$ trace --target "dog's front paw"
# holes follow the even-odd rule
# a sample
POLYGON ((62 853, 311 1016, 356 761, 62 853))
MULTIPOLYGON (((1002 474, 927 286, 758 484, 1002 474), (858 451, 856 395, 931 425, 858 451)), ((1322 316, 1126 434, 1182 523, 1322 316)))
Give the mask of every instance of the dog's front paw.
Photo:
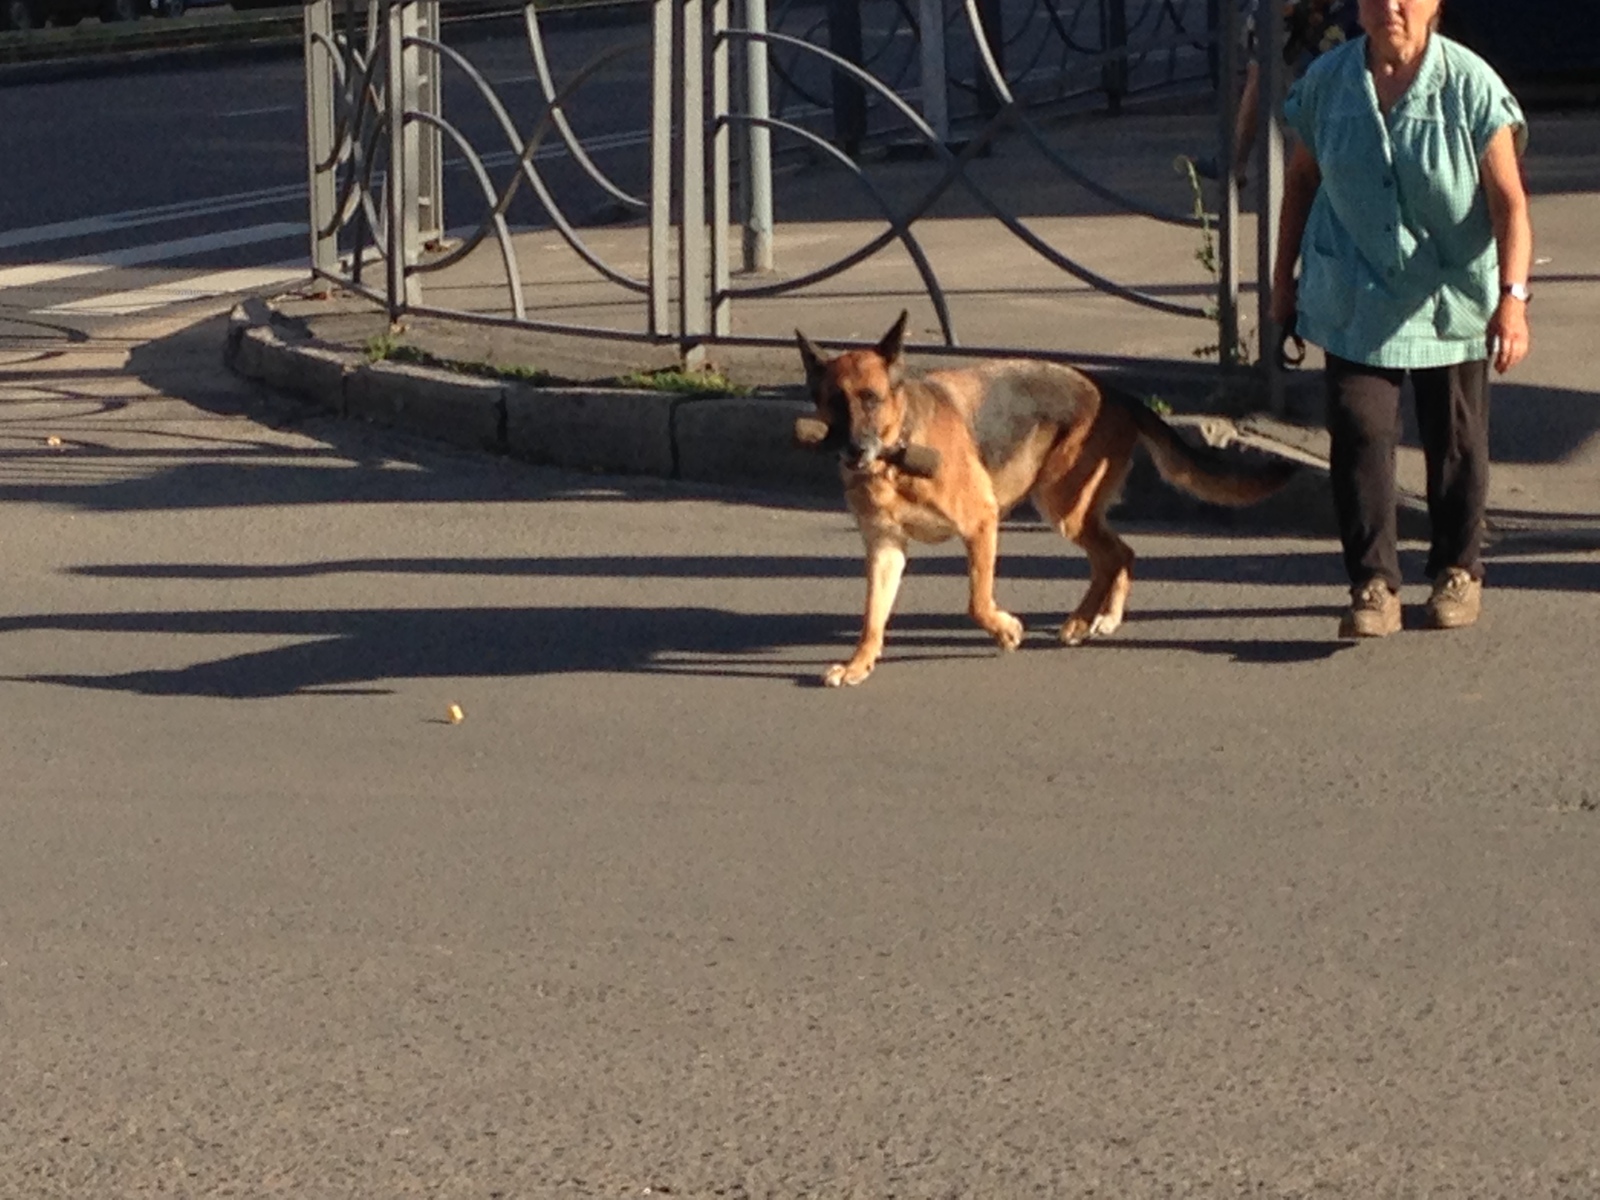
POLYGON ((993 637, 1002 651, 1014 651, 1020 646, 1024 635, 1024 626, 1019 619, 1008 613, 997 613, 996 625, 992 632, 993 637))
POLYGON ((1087 639, 1108 637, 1117 631, 1123 622, 1121 616, 1102 613, 1089 620, 1076 616, 1069 619, 1061 626, 1060 641, 1069 646, 1079 646, 1087 639))
POLYGON ((1080 617, 1075 616, 1068 619, 1060 629, 1060 641, 1067 646, 1079 646, 1092 634, 1091 626, 1089 622, 1080 617))
POLYGON ((822 682, 824 686, 832 688, 847 686, 855 686, 865 681, 872 672, 873 668, 872 664, 862 665, 851 663, 841 663, 831 666, 822 676, 822 682))
POLYGON ((1112 636, 1122 625, 1122 616, 1103 613, 1095 618, 1089 630, 1089 636, 1096 638, 1112 636))

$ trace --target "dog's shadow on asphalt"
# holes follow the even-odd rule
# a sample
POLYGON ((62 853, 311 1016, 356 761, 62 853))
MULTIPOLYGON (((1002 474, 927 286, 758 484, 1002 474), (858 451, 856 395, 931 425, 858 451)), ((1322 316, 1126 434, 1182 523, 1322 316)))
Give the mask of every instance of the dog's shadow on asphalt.
MULTIPOLYGON (((414 678, 539 676, 579 673, 641 673, 758 678, 814 686, 823 667, 848 656, 859 632, 860 612, 742 612, 707 606, 530 605, 522 607, 318 609, 238 609, 34 614, 0 619, 0 635, 47 631, 70 637, 93 634, 259 637, 271 646, 181 666, 96 675, 63 673, 10 676, 19 680, 147 695, 259 698, 304 694, 382 694, 387 680, 414 678)), ((1315 587, 1320 604, 1141 610, 1137 589, 1128 623, 1116 637, 1063 653, 1181 651, 1258 665, 1310 663, 1327 659, 1351 645, 1332 639, 1340 568, 1331 554, 1284 552, 1140 558, 1142 581, 1286 583, 1315 587), (1302 622, 1284 637, 1260 637, 1262 620, 1302 622), (1172 627, 1194 620, 1210 623, 1201 637, 1174 636, 1172 627), (1217 637, 1213 629, 1237 621, 1239 637, 1217 637)), ((349 572, 495 574, 541 577, 840 579, 860 577, 860 559, 852 556, 663 557, 649 558, 367 560, 270 566, 203 564, 96 566, 80 573, 98 578, 296 578, 349 572)), ((980 657, 994 653, 991 643, 961 612, 902 611, 890 620, 889 653, 898 660, 980 657)), ((1496 564, 1496 586, 1600 590, 1600 562, 1522 562, 1496 564)), ((1066 583, 1063 604, 1075 601, 1084 572, 1079 559, 1040 556, 1012 559, 1006 573, 1012 580, 1047 579, 1066 583)), ((1021 653, 1043 653, 1065 614, 1019 611, 1030 631, 1021 653)), ((920 575, 964 575, 965 562, 950 556, 917 562, 920 575)))
MULTIPOLYGON (((713 607, 575 607, 518 609, 377 609, 318 612, 257 610, 58 614, 0 619, 0 635, 45 629, 66 636, 93 634, 259 637, 276 643, 265 648, 179 666, 106 674, 38 674, 9 677, 16 680, 148 695, 251 699, 303 694, 384 694, 384 680, 456 677, 506 677, 598 673, 635 673, 758 678, 814 686, 826 664, 848 657, 860 628, 853 614, 746 614, 713 607)), ((994 653, 991 641, 962 614, 906 613, 891 622, 889 654, 898 661, 985 657, 994 653)), ((1134 624, 1115 639, 1090 646, 1183 650, 1228 656, 1239 662, 1284 663, 1320 659, 1338 650, 1338 643, 1286 640, 1140 639, 1134 624)), ((1046 650, 1055 620, 1034 618, 1022 654, 1046 650)))
MULTIPOLYGON (((158 696, 212 696, 246 700, 298 694, 384 694, 399 679, 609 673, 749 677, 814 686, 826 665, 847 657, 859 632, 859 610, 740 613, 716 606, 531 605, 442 608, 305 608, 26 614, 0 619, 0 636, 27 633, 260 637, 273 645, 185 665, 107 674, 13 674, 13 680, 158 696)), ((1332 638, 1341 576, 1335 555, 1286 549, 1283 553, 1151 556, 1139 558, 1140 581, 1288 584, 1313 588, 1319 603, 1205 608, 1141 608, 1137 588, 1127 624, 1117 635, 1064 653, 1182 651, 1263 666, 1323 661, 1351 646, 1332 638), (1299 621, 1284 637, 1261 637, 1261 621, 1299 621), (1190 620, 1207 624, 1197 638, 1172 634, 1190 620), (1237 638, 1213 634, 1219 621, 1224 629, 1237 622, 1237 638)), ((93 566, 79 572, 91 578, 192 579, 292 579, 333 574, 510 574, 527 578, 819 579, 858 579, 862 561, 850 555, 700 555, 696 557, 602 557, 578 558, 426 558, 251 566, 216 563, 93 566)), ((976 658, 995 652, 988 638, 961 612, 898 611, 891 620, 888 653, 898 660, 976 658)), ((1523 562, 1494 564, 1494 584, 1503 589, 1600 590, 1600 562, 1523 562)), ((1086 570, 1081 559, 1057 555, 1019 555, 1006 564, 1005 581, 1065 582, 1064 604, 1074 601, 1086 570)), ((1021 653, 1044 653, 1065 614, 1020 610, 1029 633, 1021 653)), ((962 558, 946 555, 915 561, 914 574, 955 578, 966 573, 962 558)), ((1407 558, 1408 575, 1420 565, 1407 558)))

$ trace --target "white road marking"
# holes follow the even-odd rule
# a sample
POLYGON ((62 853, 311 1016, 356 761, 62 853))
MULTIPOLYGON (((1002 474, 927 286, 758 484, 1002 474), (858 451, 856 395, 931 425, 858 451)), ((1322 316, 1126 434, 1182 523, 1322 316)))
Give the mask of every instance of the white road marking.
POLYGON ((287 262, 266 267, 232 269, 153 285, 143 288, 87 298, 38 310, 43 313, 97 316, 122 316, 143 312, 168 305, 242 292, 261 291, 310 278, 309 267, 304 263, 287 262))
MULTIPOLYGON (((63 240, 98 236, 135 228, 288 203, 305 204, 306 184, 299 182, 277 187, 99 215, 0 232, 0 250, 63 240)), ((583 141, 584 150, 596 154, 649 144, 648 131, 636 131, 597 136, 583 141)), ((567 156, 568 150, 558 136, 551 134, 533 155, 538 162, 567 156)), ((518 159, 518 153, 508 149, 483 154, 483 163, 491 168, 509 165, 518 159)), ((444 167, 460 171, 469 165, 464 157, 447 158, 444 167)), ((383 172, 377 172, 371 184, 376 190, 382 186, 383 172)), ((264 110, 239 110, 237 115, 264 110)))
POLYGON ((218 115, 223 119, 246 118, 259 116, 302 111, 303 104, 283 104, 222 112, 218 115))
POLYGON ((148 244, 55 262, 33 263, 0 269, 0 289, 36 286, 111 270, 175 259, 191 255, 305 235, 309 227, 303 223, 284 222, 260 225, 170 241, 148 244))
POLYGON ((301 183, 293 185, 254 192, 232 194, 200 200, 126 211, 0 232, 0 249, 103 234, 131 228, 229 212, 293 201, 305 202, 306 186, 301 183))

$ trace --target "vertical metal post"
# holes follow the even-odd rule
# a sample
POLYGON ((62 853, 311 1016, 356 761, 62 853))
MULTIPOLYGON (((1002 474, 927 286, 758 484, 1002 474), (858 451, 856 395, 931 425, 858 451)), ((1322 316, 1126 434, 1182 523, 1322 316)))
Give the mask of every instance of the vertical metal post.
MULTIPOLYGON (((418 173, 419 183, 418 209, 421 245, 436 248, 444 238, 443 189, 443 157, 442 134, 438 127, 427 123, 418 123, 419 151, 418 173)), ((414 59, 419 70, 418 105, 420 110, 436 117, 443 114, 439 57, 435 52, 419 52, 414 59)), ((440 36, 440 0, 423 0, 419 5, 418 24, 420 37, 437 42, 440 36)))
POLYGON ((1234 0, 1227 0, 1219 15, 1217 52, 1220 61, 1218 163, 1222 194, 1219 218, 1217 321, 1219 334, 1219 360, 1225 368, 1232 368, 1238 363, 1239 325, 1238 299, 1239 289, 1238 239, 1239 195, 1237 179, 1232 168, 1237 152, 1235 130, 1238 101, 1237 83, 1239 54, 1238 37, 1238 11, 1234 0))
POLYGON ((389 161, 386 182, 387 220, 387 299, 391 321, 397 319, 405 309, 420 301, 420 287, 410 268, 418 263, 420 246, 418 211, 418 140, 416 124, 406 119, 406 113, 415 109, 418 93, 416 51, 405 46, 406 37, 416 35, 416 0, 384 0, 386 71, 386 117, 388 124, 389 161))
MULTIPOLYGON (((863 86, 858 80, 834 69, 831 73, 834 134, 835 141, 852 159, 857 156, 866 133, 866 101, 863 86)), ((829 49, 839 57, 857 66, 864 65, 864 49, 860 5, 856 0, 828 0, 829 49)))
MULTIPOLYGON (((1005 59, 1004 17, 1001 0, 977 0, 979 24, 997 73, 1003 78, 1006 70, 1005 59)), ((979 97, 982 110, 986 115, 992 116, 1000 110, 1003 100, 992 84, 987 74, 980 71, 979 97)))
MULTIPOLYGON (((347 169, 352 180, 359 181, 362 188, 370 177, 368 171, 369 148, 355 125, 355 114, 366 99, 361 90, 361 73, 355 65, 364 48, 366 62, 377 68, 379 48, 385 37, 385 20, 378 0, 344 0, 344 33, 341 46, 345 69, 340 101, 342 114, 351 122, 341 153, 348 158, 347 169)), ((351 222, 353 235, 348 261, 351 280, 358 285, 363 284, 365 266, 379 239, 379 231, 373 224, 367 204, 356 204, 351 222)), ((372 98, 373 118, 379 117, 380 98, 372 98)), ((375 73, 371 82, 374 89, 382 85, 375 73)))
POLYGON ((333 62, 333 0, 309 0, 303 11, 303 41, 306 99, 309 218, 310 228, 310 267, 315 272, 334 276, 338 267, 338 240, 335 222, 337 198, 337 164, 333 159, 336 132, 335 113, 336 75, 333 62))
POLYGON ((728 35, 730 0, 711 0, 711 99, 712 107, 710 257, 711 293, 711 331, 716 338, 731 333, 730 262, 731 186, 730 155, 731 123, 729 119, 730 99, 729 73, 730 40, 728 35))
POLYGON ((920 36, 920 98, 922 115, 940 141, 946 144, 950 142, 947 71, 945 43, 945 17, 943 0, 920 0, 919 14, 920 36))
POLYGON ((1102 86, 1107 94, 1109 108, 1113 113, 1120 112, 1122 101, 1128 90, 1128 65, 1127 54, 1128 42, 1126 0, 1101 0, 1102 26, 1102 41, 1105 57, 1102 69, 1102 86))
MULTIPOLYGON (((745 185, 743 268, 746 273, 771 272, 774 268, 771 133, 767 127, 758 123, 770 117, 770 102, 767 43, 758 36, 746 41, 745 72, 745 111, 753 120, 747 124, 744 151, 741 160, 745 185)), ((750 33, 760 35, 768 32, 767 0, 744 0, 745 26, 750 33)))
POLYGON ((679 342, 684 365, 693 369, 704 363, 704 341, 711 324, 707 282, 708 258, 705 204, 706 178, 704 103, 705 78, 704 41, 705 0, 681 0, 681 116, 680 197, 679 342))
POLYGON ((1271 315, 1271 286, 1278 245, 1278 217, 1283 200, 1284 146, 1282 123, 1282 102, 1286 87, 1286 76, 1281 49, 1285 41, 1282 5, 1271 3, 1260 5, 1258 15, 1259 126, 1257 140, 1262 161, 1258 216, 1258 262, 1257 266, 1260 346, 1259 357, 1264 373, 1269 411, 1281 415, 1285 409, 1285 382, 1276 351, 1281 334, 1271 315))
POLYGON ((671 330, 670 292, 671 216, 673 116, 674 8, 678 0, 653 0, 652 72, 651 87, 651 158, 649 232, 649 329, 653 338, 666 338, 671 330))
MULTIPOLYGON (((1206 0, 1206 19, 1209 38, 1207 53, 1208 74, 1214 86, 1220 86, 1222 61, 1221 54, 1223 31, 1222 0, 1206 0)), ((1234 28, 1237 37, 1237 11, 1235 11, 1234 28)), ((1225 0, 1232 5, 1237 0, 1225 0)))

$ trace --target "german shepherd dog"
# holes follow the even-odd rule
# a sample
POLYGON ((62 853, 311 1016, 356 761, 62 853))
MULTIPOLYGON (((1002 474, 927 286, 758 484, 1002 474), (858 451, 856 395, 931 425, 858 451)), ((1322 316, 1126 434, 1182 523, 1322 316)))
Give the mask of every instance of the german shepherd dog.
POLYGON ((993 593, 999 522, 1021 500, 1029 496, 1043 518, 1088 553, 1091 575, 1087 592, 1059 631, 1067 646, 1114 633, 1123 620, 1135 553, 1106 523, 1105 511, 1117 498, 1139 444, 1145 445, 1163 479, 1205 501, 1234 507, 1255 503, 1283 487, 1295 470, 1285 463, 1257 470, 1228 464, 1191 447, 1139 399, 1111 392, 1070 366, 1023 360, 995 360, 967 368, 912 374, 903 362, 907 313, 903 315, 874 348, 827 357, 798 330, 796 336, 817 418, 796 423, 796 440, 839 450, 845 495, 865 542, 867 591, 864 625, 853 657, 826 670, 821 682, 830 687, 860 684, 871 674, 882 652, 886 625, 901 582, 909 539, 936 543, 958 535, 966 545, 970 586, 969 615, 1006 651, 1015 649, 1024 637, 1021 621, 997 606, 993 593))

